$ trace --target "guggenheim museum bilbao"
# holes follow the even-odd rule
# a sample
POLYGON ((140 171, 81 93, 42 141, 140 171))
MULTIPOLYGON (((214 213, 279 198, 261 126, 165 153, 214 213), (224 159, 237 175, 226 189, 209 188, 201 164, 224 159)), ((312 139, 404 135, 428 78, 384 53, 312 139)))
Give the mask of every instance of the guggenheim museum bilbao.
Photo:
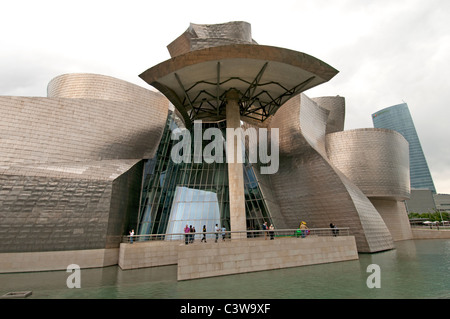
POLYGON ((213 25, 193 24, 167 47, 172 58, 142 72, 139 76, 150 85, 148 89, 109 76, 93 74, 64 74, 53 79, 48 83, 47 97, 0 96, 0 253, 4 270, 12 255, 29 259, 31 271, 34 256, 47 254, 49 264, 53 255, 82 253, 95 266, 116 265, 122 237, 134 229, 136 235, 181 233, 186 224, 194 225, 199 233, 204 225, 213 232, 215 224, 232 231, 258 230, 265 221, 278 229, 296 229, 303 220, 311 228, 327 228, 331 223, 349 229, 359 252, 369 253, 392 249, 395 241, 413 238, 404 203, 410 194, 408 143, 402 135, 392 130, 371 128, 344 131, 345 99, 339 96, 310 98, 302 92, 332 79, 339 72, 321 60, 301 52, 258 44, 252 38, 250 25, 244 21, 213 25), (242 128, 241 132, 256 132, 256 136, 236 135, 242 142, 230 147, 226 139, 229 128, 242 128), (214 143, 213 159, 225 154, 227 160, 197 159, 194 140, 201 144, 200 154, 214 143), (232 148, 237 152, 244 150, 243 161, 233 161, 228 157, 232 148), (255 148, 263 149, 256 161, 250 159, 250 151, 255 148), (213 128, 222 135, 205 137, 207 130, 213 128), (186 143, 180 148, 181 136, 191 137, 192 144, 186 143), (183 160, 174 160, 173 147, 178 147, 176 152, 183 160), (275 163, 272 171, 263 170, 275 163), (264 146, 259 137, 265 134, 264 146))

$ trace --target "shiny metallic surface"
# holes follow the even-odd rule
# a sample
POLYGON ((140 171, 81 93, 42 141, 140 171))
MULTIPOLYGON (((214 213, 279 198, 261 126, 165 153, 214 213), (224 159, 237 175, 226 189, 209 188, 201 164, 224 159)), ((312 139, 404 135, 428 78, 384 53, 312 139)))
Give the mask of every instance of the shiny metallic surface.
POLYGON ((321 97, 311 98, 316 104, 330 111, 327 120, 326 134, 342 131, 344 130, 345 112, 345 97, 335 96, 333 97, 321 97))
POLYGON ((308 89, 328 81, 339 72, 324 62, 307 54, 283 48, 257 44, 251 37, 251 28, 248 23, 238 21, 214 25, 203 25, 191 24, 187 31, 170 44, 168 48, 172 58, 147 69, 139 76, 166 96, 176 108, 184 121, 185 125, 189 128, 195 120, 219 121, 225 119, 227 94, 230 90, 239 91, 240 116, 244 121, 260 124, 271 118, 284 103, 294 96, 308 89))
POLYGON ((252 38, 251 27, 249 23, 242 21, 233 21, 228 23, 218 24, 197 24, 191 23, 187 30, 170 44, 167 47, 170 53, 171 57, 173 57, 192 51, 209 47, 233 44, 257 44, 252 38))
POLYGON ((367 128, 334 133, 327 135, 326 140, 327 155, 331 163, 343 173, 357 186, 361 189, 366 196, 373 198, 383 198, 400 200, 404 200, 410 197, 408 143, 402 135, 392 130, 367 128))
POLYGON ((68 74, 57 77, 51 81, 48 87, 48 97, 22 97, 0 96, 1 125, 0 130, 0 167, 16 164, 53 163, 70 163, 76 161, 95 161, 109 159, 141 159, 153 157, 163 131, 168 112, 169 102, 159 93, 153 92, 133 84, 107 76, 91 74, 68 74))
POLYGON ((0 252, 23 252, 113 248, 119 245, 121 236, 128 227, 132 227, 136 222, 142 174, 142 159, 153 157, 162 134, 168 112, 169 102, 159 93, 153 92, 124 81, 105 76, 92 74, 68 74, 53 79, 48 86, 48 97, 0 97, 0 112, 2 116, 0 124, 0 252))
POLYGON ((328 227, 330 223, 350 227, 351 233, 355 235, 359 252, 373 252, 390 249, 394 247, 392 236, 380 215, 371 202, 355 184, 329 162, 325 147, 325 135, 329 110, 319 106, 305 95, 301 94, 287 103, 277 112, 270 124, 270 128, 278 128, 280 132, 280 169, 278 173, 270 176, 271 184, 286 227, 297 227, 301 221, 306 221, 309 227, 328 227))
MULTIPOLYGON (((161 199, 158 192, 162 176, 168 176, 170 135, 169 102, 176 106, 174 122, 179 127, 186 126, 189 130, 193 120, 204 119, 217 126, 224 124, 227 100, 226 93, 233 89, 239 90, 240 117, 246 127, 263 127, 269 130, 279 129, 279 159, 279 170, 273 174, 260 174, 261 163, 245 164, 244 177, 252 187, 248 194, 245 211, 247 224, 256 230, 261 220, 273 222, 278 229, 297 228, 302 220, 311 228, 326 228, 332 223, 339 227, 349 227, 351 235, 355 236, 359 252, 376 252, 394 248, 394 241, 412 238, 403 201, 409 197, 408 144, 400 134, 388 130, 370 129, 344 131, 345 99, 341 96, 310 98, 301 92, 332 79, 338 71, 312 56, 287 49, 259 45, 252 39, 250 25, 245 22, 233 22, 218 25, 190 25, 187 31, 168 46, 172 58, 151 68, 139 76, 162 93, 153 92, 118 79, 96 74, 66 74, 53 79, 48 86, 48 97, 0 97, 0 252, 56 251, 113 248, 118 247, 121 236, 138 226, 140 204, 143 211, 161 199), (147 197, 155 201, 143 205, 147 197)), ((205 185, 202 178, 188 180, 186 186, 223 195, 226 204, 232 199, 224 192, 210 185, 225 185, 223 176, 213 164, 201 167, 195 163, 184 166, 171 176, 218 176, 215 184, 205 185)), ((173 204, 169 195, 179 185, 168 181, 165 193, 164 209, 170 211, 173 204)), ((163 233, 167 226, 156 227, 150 215, 145 223, 163 233)), ((259 143, 254 137, 246 146, 259 143)), ((225 223, 228 217, 224 213, 220 222, 225 223)))
POLYGON ((326 150, 330 162, 367 196, 385 222, 394 240, 403 240, 413 238, 404 201, 410 197, 409 154, 409 144, 401 134, 392 130, 368 128, 333 133, 326 136, 326 150))

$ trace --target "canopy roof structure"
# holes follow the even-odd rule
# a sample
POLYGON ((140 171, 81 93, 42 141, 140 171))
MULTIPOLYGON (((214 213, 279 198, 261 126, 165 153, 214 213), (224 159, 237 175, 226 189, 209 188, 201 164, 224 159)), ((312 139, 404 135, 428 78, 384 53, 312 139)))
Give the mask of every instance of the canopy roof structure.
POLYGON ((226 93, 233 89, 239 91, 239 102, 241 120, 260 124, 269 118, 288 100, 301 92, 328 81, 339 72, 335 69, 317 58, 300 52, 278 47, 250 44, 231 44, 204 48, 192 51, 176 56, 153 67, 140 74, 141 78, 164 94, 176 108, 184 120, 187 127, 190 127, 195 120, 212 121, 220 121, 226 118, 226 93))

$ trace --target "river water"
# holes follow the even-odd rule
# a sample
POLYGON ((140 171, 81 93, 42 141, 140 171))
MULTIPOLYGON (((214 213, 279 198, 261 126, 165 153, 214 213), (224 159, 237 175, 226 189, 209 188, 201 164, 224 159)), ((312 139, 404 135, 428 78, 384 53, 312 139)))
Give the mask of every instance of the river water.
POLYGON ((93 269, 81 269, 81 288, 68 288, 66 282, 71 273, 61 271, 8 274, 0 274, 0 295, 13 291, 32 291, 32 295, 27 299, 119 299, 143 298, 182 299, 248 299, 364 299, 368 298, 397 299, 413 299, 417 298, 450 299, 450 240, 415 240, 396 242, 396 249, 374 254, 359 254, 359 260, 258 272, 177 282, 177 266, 169 266, 123 271, 117 266, 93 269), (379 266, 379 278, 380 288, 368 288, 367 281, 372 274, 367 268, 371 263, 379 266))

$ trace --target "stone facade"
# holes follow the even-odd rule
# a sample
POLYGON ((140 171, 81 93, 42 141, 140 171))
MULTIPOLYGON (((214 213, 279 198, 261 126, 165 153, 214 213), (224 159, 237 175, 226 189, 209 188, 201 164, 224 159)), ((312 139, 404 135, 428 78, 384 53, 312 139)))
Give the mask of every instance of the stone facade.
POLYGON ((358 255, 355 240, 353 236, 343 237, 313 237, 304 239, 288 238, 277 240, 266 240, 227 242, 218 247, 214 244, 183 247, 178 251, 178 280, 185 280, 233 274, 277 269, 334 262, 354 260, 358 259, 358 255))
POLYGON ((298 238, 281 238, 274 240, 253 239, 249 240, 234 240, 216 243, 212 242, 186 245, 179 241, 155 241, 130 243, 121 243, 120 250, 119 265, 122 270, 177 264, 178 270, 177 280, 185 280, 242 273, 302 266, 324 263, 354 260, 359 259, 354 236, 325 237, 311 236, 304 239, 298 238))
POLYGON ((99 249, 77 250, 54 251, 3 253, 0 256, 0 273, 28 272, 62 270, 66 270, 69 265, 74 264, 79 265, 81 269, 88 268, 93 268, 104 267, 113 265, 117 265, 117 261, 119 257, 119 248, 115 248, 111 249, 99 249))
POLYGON ((186 245, 179 241, 162 241, 135 242, 134 244, 124 243, 120 244, 120 253, 118 261, 119 266, 122 270, 170 265, 178 264, 178 250, 186 245))

